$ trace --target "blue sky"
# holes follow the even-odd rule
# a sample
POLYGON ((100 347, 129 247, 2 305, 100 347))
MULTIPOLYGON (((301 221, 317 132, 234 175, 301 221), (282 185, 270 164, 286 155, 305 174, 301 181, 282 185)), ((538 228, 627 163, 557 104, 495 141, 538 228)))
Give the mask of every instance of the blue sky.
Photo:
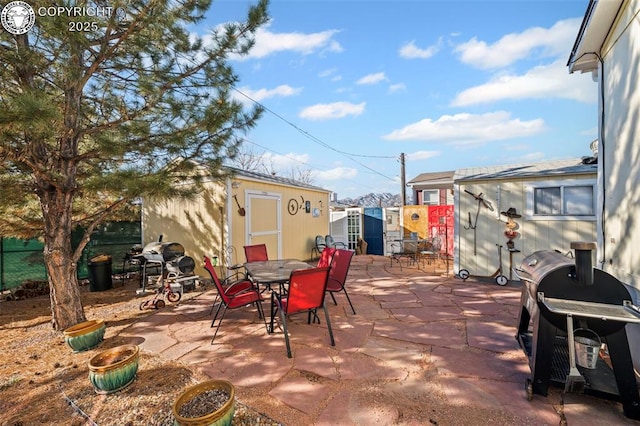
MULTIPOLYGON (((406 153, 406 181, 420 174, 470 167, 544 161, 590 155, 589 143, 597 137, 597 87, 590 74, 569 74, 566 64, 589 0, 513 0, 509 1, 457 0, 393 1, 367 0, 325 1, 272 1, 270 9, 271 22, 258 32, 255 45, 249 56, 232 62, 240 78, 238 100, 250 102, 242 93, 269 109, 246 138, 245 148, 264 156, 285 175, 293 168, 312 170, 314 184, 336 192, 340 199, 375 192, 400 193, 400 153, 406 153)), ((206 22, 197 29, 201 33, 225 21, 242 19, 250 2, 242 0, 217 0, 209 11, 206 22)))

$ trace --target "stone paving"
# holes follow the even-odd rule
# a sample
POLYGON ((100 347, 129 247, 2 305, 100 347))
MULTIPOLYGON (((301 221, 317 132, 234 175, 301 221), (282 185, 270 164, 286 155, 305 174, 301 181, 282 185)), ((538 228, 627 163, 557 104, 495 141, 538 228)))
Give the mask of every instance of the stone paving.
MULTIPOLYGON (((254 307, 228 311, 213 346, 210 309, 214 299, 213 290, 173 307, 168 307, 134 324, 121 333, 145 350, 187 363, 213 378, 225 378, 235 383, 238 400, 278 421, 283 409, 287 414, 286 424, 351 425, 437 424, 442 425, 472 424, 591 425, 639 424, 624 417, 620 403, 588 396, 564 393, 552 387, 547 397, 535 395, 532 401, 527 401, 524 383, 530 373, 528 362, 515 339, 520 297, 519 284, 498 287, 491 282, 463 281, 427 265, 423 268, 391 266, 388 258, 377 256, 355 256, 350 270, 347 287, 357 313, 353 315, 343 294, 336 294, 337 307, 327 298, 336 344, 330 347, 324 316, 320 315, 322 324, 306 324, 306 315, 292 316, 290 330, 293 358, 288 360, 281 329, 269 336, 254 307)), ((263 303, 268 316, 268 303, 263 303)))

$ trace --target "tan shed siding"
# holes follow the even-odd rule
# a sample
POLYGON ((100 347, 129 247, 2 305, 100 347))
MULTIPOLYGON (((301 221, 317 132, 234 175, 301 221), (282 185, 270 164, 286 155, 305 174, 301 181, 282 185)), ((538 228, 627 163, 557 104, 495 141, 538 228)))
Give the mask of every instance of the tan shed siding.
POLYGON ((158 240, 159 235, 163 235, 163 241, 180 243, 184 246, 186 255, 190 256, 195 260, 197 268, 196 273, 203 274, 202 261, 204 255, 215 256, 220 256, 223 238, 222 229, 223 216, 225 212, 222 187, 211 183, 203 191, 192 199, 174 199, 162 201, 144 200, 142 222, 143 226, 144 244, 158 240))
MULTIPOLYGON (((329 233, 329 193, 310 189, 290 187, 273 183, 250 180, 237 176, 234 181, 242 182, 239 187, 233 190, 233 194, 237 195, 239 201, 243 207, 247 199, 247 191, 278 195, 281 199, 282 237, 282 245, 281 250, 283 258, 289 258, 308 259, 315 240, 315 235, 325 235, 329 233), (306 214, 303 204, 295 215, 289 214, 287 206, 290 199, 294 199, 302 204, 301 196, 306 201, 310 201, 311 212, 306 214), (313 217, 313 208, 319 209, 320 213, 319 217, 313 217)), ((236 212, 237 208, 233 208, 232 244, 236 248, 240 263, 245 260, 243 248, 247 241, 245 218, 241 217, 236 212)), ((277 258, 277 243, 270 239, 267 243, 270 258, 277 258)), ((274 221, 273 217, 261 217, 254 212, 251 220, 266 221, 274 221)))
MULTIPOLYGON (((519 266, 524 256, 539 250, 559 250, 564 253, 570 250, 570 242, 575 241, 596 241, 596 222, 591 220, 528 220, 526 216, 526 194, 525 185, 539 181, 550 181, 549 177, 543 178, 532 178, 512 179, 508 181, 490 180, 473 182, 469 184, 460 184, 459 233, 459 268, 468 270, 472 275, 489 276, 496 272, 499 264, 497 243, 503 245, 503 274, 508 275, 510 266, 519 266), (512 207, 523 217, 514 219, 519 226, 515 229, 519 234, 515 241, 515 248, 521 251, 512 255, 513 265, 509 265, 509 253, 506 247, 507 238, 504 234, 507 217, 499 213, 512 207), (472 196, 464 192, 465 189, 475 194, 481 193, 491 208, 486 208, 481 205, 476 226, 476 256, 473 249, 473 229, 469 229, 469 212, 471 216, 471 225, 475 222, 478 203, 472 196)), ((572 179, 562 179, 563 182, 574 180, 594 179, 594 175, 587 175, 572 179)))

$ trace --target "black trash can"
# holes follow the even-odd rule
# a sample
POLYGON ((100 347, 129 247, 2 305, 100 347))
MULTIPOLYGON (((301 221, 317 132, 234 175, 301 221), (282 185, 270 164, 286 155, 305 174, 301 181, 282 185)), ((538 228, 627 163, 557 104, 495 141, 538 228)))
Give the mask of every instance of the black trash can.
POLYGON ((102 254, 90 258, 88 262, 88 267, 90 278, 90 291, 92 292, 112 289, 112 257, 106 254, 102 254))

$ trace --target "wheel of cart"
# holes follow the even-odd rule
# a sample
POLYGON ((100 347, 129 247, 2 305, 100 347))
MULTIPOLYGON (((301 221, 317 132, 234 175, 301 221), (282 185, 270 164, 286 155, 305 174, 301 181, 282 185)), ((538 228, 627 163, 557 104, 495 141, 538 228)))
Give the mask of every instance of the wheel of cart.
POLYGON ((178 291, 173 291, 171 287, 170 281, 167 280, 157 291, 155 296, 153 298, 143 302, 139 306, 140 310, 149 309, 160 309, 165 308, 166 304, 163 298, 166 297, 166 299, 173 303, 180 301, 182 294, 178 291))
POLYGON ((174 291, 170 289, 166 292, 167 301, 168 300, 173 303, 174 303, 178 302, 181 298, 181 293, 178 291, 174 291))
POLYGON ((140 310, 151 309, 161 309, 165 307, 166 305, 164 301, 165 300, 154 298, 143 302, 139 305, 140 310))
POLYGON ((495 281, 497 285, 501 286, 505 286, 509 282, 508 278, 504 275, 500 274, 495 277, 495 281))

